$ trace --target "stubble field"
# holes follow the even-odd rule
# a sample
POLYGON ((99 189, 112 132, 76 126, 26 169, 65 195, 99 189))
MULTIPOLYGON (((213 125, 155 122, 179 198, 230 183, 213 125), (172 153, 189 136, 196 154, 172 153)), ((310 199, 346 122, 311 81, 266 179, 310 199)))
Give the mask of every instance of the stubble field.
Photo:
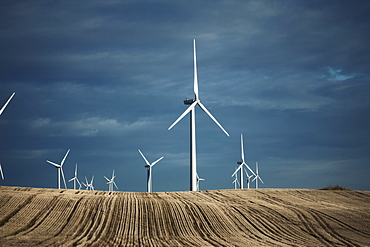
POLYGON ((283 189, 220 190, 193 192, 161 192, 155 193, 90 191, 82 190, 65 190, 13 187, 0 187, 0 246, 370 246, 370 191, 350 191, 283 189))

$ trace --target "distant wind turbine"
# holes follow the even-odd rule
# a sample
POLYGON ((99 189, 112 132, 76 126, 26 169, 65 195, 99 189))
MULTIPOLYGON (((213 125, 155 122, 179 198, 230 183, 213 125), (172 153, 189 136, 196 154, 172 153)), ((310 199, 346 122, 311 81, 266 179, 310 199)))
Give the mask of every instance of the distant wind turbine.
POLYGON ((149 163, 145 156, 143 154, 140 150, 139 148, 138 150, 139 152, 146 163, 148 165, 144 166, 148 169, 147 178, 147 192, 152 192, 152 167, 157 163, 164 158, 163 156, 152 163, 149 163))
POLYGON ((232 183, 234 184, 234 189, 237 189, 237 185, 241 186, 240 185, 238 181, 237 176, 236 174, 235 177, 232 183))
POLYGON ((85 187, 86 190, 90 190, 94 191, 93 183, 94 177, 94 175, 93 175, 90 183, 89 184, 86 175, 85 178, 86 184, 82 182, 82 183, 85 187))
POLYGON ((227 136, 229 136, 228 132, 224 129, 221 125, 206 108, 200 101, 199 97, 198 84, 197 72, 196 57, 196 44, 194 38, 193 42, 194 58, 194 91, 195 99, 188 99, 184 101, 184 105, 190 105, 183 113, 168 129, 169 130, 174 126, 186 115, 191 111, 190 118, 190 137, 191 141, 190 146, 190 191, 197 191, 197 181, 196 176, 197 172, 196 155, 196 141, 195 118, 195 106, 197 105, 216 123, 227 136))
POLYGON ((62 174, 63 179, 66 190, 67 188, 64 174, 63 169, 62 167, 66 159, 66 158, 70 151, 70 149, 68 149, 67 153, 65 155, 60 164, 55 163, 48 160, 46 161, 49 163, 55 166, 58 170, 58 189, 60 189, 60 174, 62 174))
POLYGON ((255 177, 252 181, 252 182, 255 181, 256 181, 256 189, 258 189, 258 179, 263 183, 264 183, 260 176, 259 177, 258 166, 258 162, 256 162, 256 173, 255 177))
POLYGON ((114 171, 113 169, 112 177, 113 178, 109 179, 108 178, 104 176, 104 177, 108 182, 107 181, 108 187, 108 191, 114 191, 114 185, 118 190, 118 188, 115 182, 114 181, 114 180, 116 176, 114 175, 114 171))
POLYGON ((13 93, 4 105, 1 109, 0 111, 0 115, 1 115, 11 100, 15 94, 15 92, 13 92, 13 93))
POLYGON ((239 166, 232 175, 231 177, 233 177, 240 169, 240 189, 243 189, 243 176, 244 178, 243 170, 243 166, 244 166, 249 169, 254 176, 256 176, 256 175, 251 169, 245 162, 244 157, 244 149, 243 140, 243 136, 241 133, 241 156, 242 160, 243 161, 239 162, 236 163, 240 165, 239 166))
POLYGON ((197 191, 201 190, 200 189, 199 184, 200 181, 206 180, 204 179, 199 177, 197 173, 197 191))
POLYGON ((3 180, 4 180, 4 176, 1 164, 0 165, 0 172, 2 179, 3 180))
POLYGON ((77 177, 77 164, 76 162, 74 177, 69 180, 68 182, 69 182, 73 181, 74 183, 74 188, 76 191, 76 181, 79 185, 79 189, 81 189, 81 184, 77 177))

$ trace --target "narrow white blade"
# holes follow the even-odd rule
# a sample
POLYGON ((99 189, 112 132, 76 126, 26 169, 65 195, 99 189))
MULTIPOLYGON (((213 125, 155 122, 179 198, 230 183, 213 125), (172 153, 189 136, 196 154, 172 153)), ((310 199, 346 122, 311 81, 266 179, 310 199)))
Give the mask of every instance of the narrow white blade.
POLYGON ((95 175, 92 176, 91 185, 93 184, 94 176, 95 175))
POLYGON ((258 176, 258 179, 263 183, 264 183, 262 179, 258 176))
POLYGON ((105 176, 104 177, 108 182, 108 183, 112 180, 109 179, 105 176))
POLYGON ((61 167, 60 165, 55 163, 48 160, 46 160, 48 163, 53 165, 58 168, 61 167))
POLYGON ((13 92, 13 93, 2 108, 1 107, 0 114, 1 115, 11 100, 15 94, 15 92, 13 92))
POLYGON ((244 162, 243 161, 242 166, 244 164, 251 172, 254 176, 257 176, 249 166, 244 162))
POLYGON ((231 177, 235 176, 236 173, 241 169, 242 165, 243 164, 239 165, 239 166, 231 176, 231 177))
POLYGON ((196 55, 196 43, 194 38, 193 42, 194 56, 194 90, 195 98, 197 101, 199 97, 198 84, 197 72, 196 55))
POLYGON ((76 162, 75 171, 75 176, 77 179, 77 164, 76 162))
POLYGON ((4 177, 2 167, 0 163, 0 171, 2 179, 3 181, 4 179, 4 177))
POLYGON ((79 189, 81 189, 81 183, 76 176, 76 180, 79 185, 79 189))
POLYGON ((64 163, 67 156, 70 151, 70 150, 69 148, 63 159, 61 163, 61 165, 62 167, 64 163))
POLYGON ((138 150, 139 152, 148 166, 150 166, 150 164, 143 154, 140 150, 139 148, 138 150))
POLYGON ((243 136, 241 133, 241 152, 242 162, 244 162, 244 149, 243 140, 243 136))
POLYGON ((157 160, 150 165, 153 166, 157 163, 164 158, 163 156, 157 160))
POLYGON ((76 180, 76 177, 74 177, 69 180, 67 181, 70 182, 74 180, 76 180))
POLYGON ((66 190, 67 188, 66 182, 64 174, 62 167, 60 167, 63 180, 65 187, 66 190))
POLYGON ((113 183, 116 188, 117 190, 118 188, 118 187, 114 181, 113 182, 113 183))
POLYGON ((228 133, 221 125, 213 116, 200 101, 197 102, 198 104, 205 113, 216 123, 227 136, 231 136, 228 133))
POLYGON ((192 103, 183 113, 168 129, 168 130, 172 129, 172 127, 176 125, 182 118, 194 108, 197 103, 197 101, 196 101, 192 103))

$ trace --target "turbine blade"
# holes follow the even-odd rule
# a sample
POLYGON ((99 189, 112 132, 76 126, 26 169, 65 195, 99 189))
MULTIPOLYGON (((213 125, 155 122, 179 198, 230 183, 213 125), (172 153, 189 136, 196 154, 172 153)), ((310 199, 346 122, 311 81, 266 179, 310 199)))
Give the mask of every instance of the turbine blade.
POLYGON ((197 101, 194 101, 183 113, 168 129, 168 130, 172 129, 172 127, 176 125, 182 118, 194 108, 197 103, 197 101))
POLYGON ((164 158, 163 156, 157 160, 150 165, 153 166, 157 163, 164 158))
POLYGON ((105 175, 104 178, 109 182, 112 180, 109 180, 105 175))
POLYGON ((66 182, 64 174, 62 167, 60 167, 63 180, 65 187, 66 190, 67 188, 66 182))
POLYGON ((77 177, 77 164, 76 162, 75 171, 75 177, 77 177))
POLYGON ((243 161, 242 166, 243 164, 250 170, 248 171, 252 171, 250 172, 255 176, 257 176, 249 166, 244 162, 243 161))
POLYGON ((195 98, 197 101, 199 97, 198 84, 197 71, 196 54, 196 43, 194 38, 193 42, 194 58, 194 92, 195 98))
POLYGON ((0 115, 1 115, 11 100, 15 94, 15 92, 13 92, 13 93, 4 105, 1 109, 0 111, 0 115))
POLYGON ((150 164, 146 158, 140 150, 139 148, 138 150, 139 152, 148 166, 150 166, 150 164))
POLYGON ((239 166, 231 176, 231 177, 235 176, 236 173, 241 169, 242 165, 243 164, 239 165, 239 166))
POLYGON ((61 163, 61 165, 62 167, 64 163, 67 156, 70 151, 70 150, 69 148, 63 159, 61 163))
POLYGON ((61 167, 60 165, 55 163, 48 160, 46 160, 48 163, 53 165, 58 168, 61 167))
POLYGON ((69 180, 67 181, 70 182, 76 179, 76 177, 74 177, 69 180))
POLYGON ((94 174, 92 177, 91 184, 93 184, 94 176, 94 174))
POLYGON ((114 181, 113 182, 114 186, 118 189, 118 187, 114 181))
POLYGON ((4 177, 2 167, 0 163, 0 171, 2 179, 3 181, 4 179, 4 177))
POLYGON ((243 140, 243 136, 241 133, 241 152, 242 162, 244 162, 244 149, 243 140))
POLYGON ((213 116, 200 101, 197 102, 198 104, 205 113, 216 123, 227 136, 231 136, 228 133, 221 125, 213 116))

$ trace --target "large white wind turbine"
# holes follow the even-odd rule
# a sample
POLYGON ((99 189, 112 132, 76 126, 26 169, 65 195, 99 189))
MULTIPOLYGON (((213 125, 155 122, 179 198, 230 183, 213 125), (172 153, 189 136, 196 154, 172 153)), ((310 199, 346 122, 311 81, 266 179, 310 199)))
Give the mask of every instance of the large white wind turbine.
POLYGON ((109 179, 108 178, 104 176, 104 177, 108 182, 107 181, 108 187, 108 191, 114 191, 114 185, 118 190, 118 187, 114 181, 114 180, 116 176, 114 175, 114 171, 113 169, 112 177, 113 178, 109 179))
POLYGON ((240 189, 243 189, 243 176, 244 178, 243 170, 243 166, 244 166, 249 169, 254 176, 256 176, 256 175, 250 167, 245 163, 244 154, 243 136, 241 133, 241 155, 242 161, 240 162, 236 162, 240 165, 239 166, 232 175, 231 177, 233 177, 240 169, 240 189))
POLYGON ((194 91, 195 99, 185 100, 184 103, 186 105, 190 105, 183 113, 168 129, 169 130, 174 126, 186 115, 191 111, 190 118, 190 158, 190 191, 197 191, 197 181, 196 176, 197 172, 196 159, 196 147, 195 112, 195 106, 197 105, 216 123, 227 136, 229 136, 228 132, 224 129, 221 125, 206 108, 200 101, 199 97, 198 84, 197 72, 196 57, 196 44, 194 38, 193 42, 194 58, 194 91))
POLYGON ((69 180, 68 182, 69 182, 73 181, 74 183, 74 188, 76 191, 76 181, 79 185, 79 189, 81 189, 81 184, 77 177, 77 164, 76 162, 74 177, 69 180))
POLYGON ((143 154, 140 150, 138 150, 144 160, 145 161, 147 165, 145 166, 148 170, 147 177, 147 192, 152 192, 152 167, 157 163, 164 158, 163 156, 152 163, 149 163, 145 156, 143 154))
POLYGON ((86 175, 85 178, 86 184, 82 182, 82 183, 85 187, 86 190, 90 190, 94 191, 93 183, 94 177, 94 175, 93 175, 90 183, 89 184, 86 175))
POLYGON ((67 188, 65 178, 62 166, 63 166, 64 163, 68 154, 70 151, 70 149, 68 149, 67 153, 65 155, 60 164, 55 163, 48 160, 46 161, 49 163, 53 165, 57 168, 58 172, 58 189, 60 189, 60 174, 62 174, 63 179, 66 190, 67 188))
POLYGON ((0 115, 1 115, 11 100, 15 94, 15 92, 13 92, 13 93, 4 105, 1 109, 0 111, 0 115))
POLYGON ((264 183, 260 176, 259 177, 258 166, 258 162, 256 162, 256 173, 255 177, 252 181, 252 182, 255 181, 256 181, 256 189, 258 189, 258 179, 263 183, 264 183))
POLYGON ((1 164, 0 165, 0 172, 2 179, 3 180, 4 180, 4 176, 1 164))
POLYGON ((199 185, 200 181, 206 180, 204 179, 199 177, 197 173, 197 191, 201 190, 200 189, 199 185))

